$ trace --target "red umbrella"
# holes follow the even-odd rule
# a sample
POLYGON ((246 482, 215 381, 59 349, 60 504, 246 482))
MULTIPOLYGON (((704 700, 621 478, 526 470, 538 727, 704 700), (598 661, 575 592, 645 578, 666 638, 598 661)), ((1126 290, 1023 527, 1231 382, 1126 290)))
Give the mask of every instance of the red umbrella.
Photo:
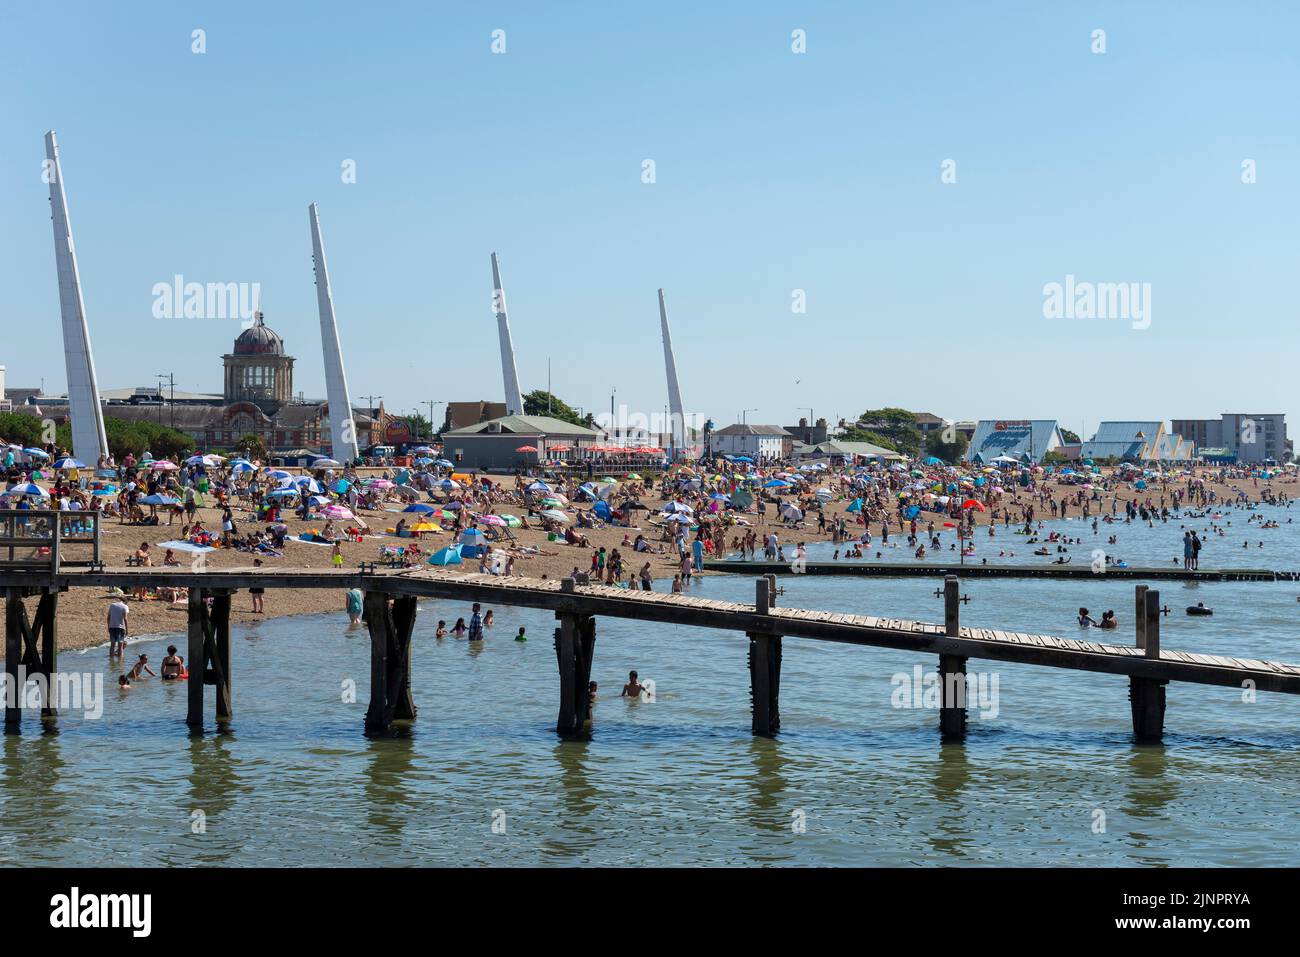
POLYGON ((973 508, 982 512, 985 511, 985 506, 981 503, 973 499, 968 499, 963 502, 962 509, 969 509, 973 508))
POLYGON ((550 446, 548 451, 555 453, 571 451, 571 447, 563 445, 553 445, 555 446, 550 446))
POLYGON ((523 445, 516 449, 517 452, 524 453, 537 452, 538 450, 535 446, 527 445, 523 445))

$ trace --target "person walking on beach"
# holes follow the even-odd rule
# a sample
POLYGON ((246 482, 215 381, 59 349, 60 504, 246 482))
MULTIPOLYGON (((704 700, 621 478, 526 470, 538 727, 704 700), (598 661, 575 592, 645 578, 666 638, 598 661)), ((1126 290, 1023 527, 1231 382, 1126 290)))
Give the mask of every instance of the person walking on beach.
POLYGON ((127 639, 129 607, 123 595, 115 600, 109 607, 107 615, 107 625, 109 636, 109 657, 121 657, 127 639))

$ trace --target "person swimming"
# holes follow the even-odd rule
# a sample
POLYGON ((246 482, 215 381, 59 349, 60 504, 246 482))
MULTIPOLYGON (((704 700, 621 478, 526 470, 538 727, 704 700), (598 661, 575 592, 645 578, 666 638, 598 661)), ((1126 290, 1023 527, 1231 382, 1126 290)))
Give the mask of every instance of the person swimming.
POLYGON ((1080 607, 1078 613, 1078 622, 1079 626, 1084 628, 1091 627, 1099 627, 1099 623, 1089 615, 1089 610, 1085 607, 1080 607))
POLYGON ((157 676, 148 665, 148 659, 146 654, 141 654, 136 662, 127 673, 127 677, 132 680, 140 679, 146 671, 151 676, 157 676))

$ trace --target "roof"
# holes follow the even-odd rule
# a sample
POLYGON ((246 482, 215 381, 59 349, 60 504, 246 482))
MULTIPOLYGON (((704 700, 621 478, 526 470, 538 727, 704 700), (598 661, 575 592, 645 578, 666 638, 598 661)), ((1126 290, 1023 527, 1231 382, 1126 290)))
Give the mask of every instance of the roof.
POLYGON ((1134 460, 1151 460, 1160 458, 1158 446, 1164 431, 1163 422, 1150 420, 1136 421, 1110 421, 1100 423, 1092 441, 1084 443, 1083 456, 1087 458, 1110 458, 1134 460))
POLYGON ((814 447, 817 453, 824 455, 839 456, 856 456, 888 458, 902 458, 897 452, 866 442, 840 441, 827 441, 818 444, 814 447))
POLYGON ((716 431, 714 435, 759 435, 789 437, 790 433, 780 426, 770 425, 732 424, 716 431))
POLYGON ((255 315, 254 325, 240 333, 234 343, 233 355, 284 355, 284 344, 281 337, 265 325, 262 312, 258 311, 255 315))
POLYGON ((973 459, 978 455, 981 461, 987 462, 999 456, 1006 455, 1016 458, 1026 457, 1036 461, 1048 452, 1056 449, 1064 443, 1056 420, 979 420, 967 453, 968 458, 973 459))
POLYGON ((576 438, 598 438, 599 434, 595 430, 546 416, 508 415, 446 432, 445 435, 461 437, 473 435, 510 434, 545 436, 564 436, 576 438))

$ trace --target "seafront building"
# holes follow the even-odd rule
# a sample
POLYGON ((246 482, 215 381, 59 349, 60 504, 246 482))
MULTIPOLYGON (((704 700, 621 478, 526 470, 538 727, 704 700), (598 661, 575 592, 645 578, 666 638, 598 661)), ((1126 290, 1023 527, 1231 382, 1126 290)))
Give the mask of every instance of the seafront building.
POLYGON ((1280 413, 1268 414, 1223 413, 1219 419, 1175 419, 1172 423, 1173 430, 1183 435, 1195 444, 1199 458, 1211 462, 1231 462, 1254 463, 1289 461, 1293 456, 1293 445, 1287 434, 1285 415, 1280 413))
POLYGON ((965 457, 969 461, 978 464, 988 464, 999 458, 1013 458, 1024 463, 1039 463, 1048 452, 1056 452, 1065 444, 1057 420, 980 420, 977 424, 965 457))
POLYGON ((780 426, 742 423, 737 423, 709 433, 707 452, 708 456, 725 455, 749 457, 756 462, 774 460, 790 456, 796 438, 780 426))
POLYGON ((1138 463, 1165 463, 1190 462, 1196 459, 1196 443, 1175 430, 1167 430, 1163 421, 1110 421, 1102 422, 1091 440, 1084 443, 1081 449, 1081 458, 1098 461, 1110 459, 1138 463))
POLYGON ((442 437, 444 455, 464 469, 508 469, 532 467, 550 457, 578 461, 591 447, 600 443, 601 435, 594 429, 545 416, 521 415, 508 415, 445 432, 442 437))

